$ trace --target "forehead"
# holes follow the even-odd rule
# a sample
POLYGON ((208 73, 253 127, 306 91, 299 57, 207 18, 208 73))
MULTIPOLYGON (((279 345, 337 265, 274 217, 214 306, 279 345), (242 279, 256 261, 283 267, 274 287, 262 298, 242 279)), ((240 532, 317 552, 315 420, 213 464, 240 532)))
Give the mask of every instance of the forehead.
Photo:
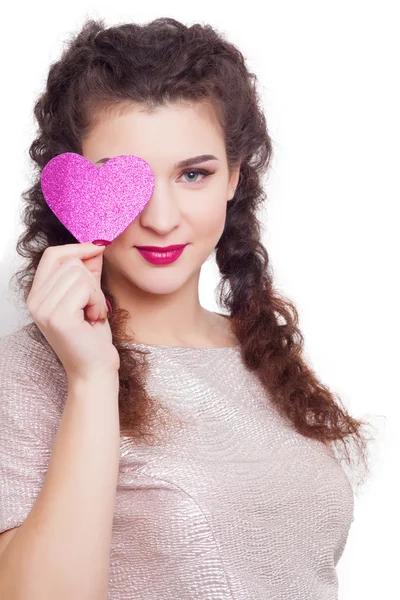
POLYGON ((175 103, 150 109, 140 105, 133 105, 118 107, 105 111, 97 112, 88 134, 82 142, 83 155, 94 161, 104 156, 123 154, 135 154, 144 158, 158 155, 176 160, 199 154, 220 154, 224 146, 224 138, 214 108, 207 103, 175 103))

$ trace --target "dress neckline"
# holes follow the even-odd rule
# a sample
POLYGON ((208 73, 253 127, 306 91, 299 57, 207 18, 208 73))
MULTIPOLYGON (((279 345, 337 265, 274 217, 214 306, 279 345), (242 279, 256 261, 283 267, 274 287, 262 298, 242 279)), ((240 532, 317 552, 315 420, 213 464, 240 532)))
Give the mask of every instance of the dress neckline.
MULTIPOLYGON (((233 346, 215 347, 195 347, 179 346, 175 346, 160 344, 129 343, 130 346, 146 348, 157 350, 158 349, 164 349, 184 351, 198 351, 202 352, 209 351, 238 351, 240 347, 240 343, 233 346)), ((226 318, 230 319, 229 315, 224 315, 221 313, 215 313, 226 318)))

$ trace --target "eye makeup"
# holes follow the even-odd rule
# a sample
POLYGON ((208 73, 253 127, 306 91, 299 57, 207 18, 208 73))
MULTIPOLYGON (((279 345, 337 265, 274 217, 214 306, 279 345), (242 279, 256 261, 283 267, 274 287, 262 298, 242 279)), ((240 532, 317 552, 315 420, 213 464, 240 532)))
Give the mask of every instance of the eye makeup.
POLYGON ((180 173, 179 178, 183 175, 190 173, 199 174, 203 175, 203 178, 197 181, 192 182, 188 181, 187 183, 193 183, 194 185, 202 183, 206 177, 207 177, 215 173, 215 171, 213 170, 203 169, 205 168, 191 169, 189 168, 184 170, 180 173))

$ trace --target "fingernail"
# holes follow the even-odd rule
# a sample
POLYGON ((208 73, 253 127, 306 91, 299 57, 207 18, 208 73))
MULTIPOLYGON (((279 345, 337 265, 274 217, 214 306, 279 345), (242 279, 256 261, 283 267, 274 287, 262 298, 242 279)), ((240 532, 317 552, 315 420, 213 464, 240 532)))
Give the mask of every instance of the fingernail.
POLYGON ((106 246, 112 243, 110 241, 102 240, 96 240, 91 243, 99 246, 104 245, 106 246))
POLYGON ((108 299, 106 298, 105 300, 108 312, 111 317, 112 314, 112 308, 110 303, 108 299))

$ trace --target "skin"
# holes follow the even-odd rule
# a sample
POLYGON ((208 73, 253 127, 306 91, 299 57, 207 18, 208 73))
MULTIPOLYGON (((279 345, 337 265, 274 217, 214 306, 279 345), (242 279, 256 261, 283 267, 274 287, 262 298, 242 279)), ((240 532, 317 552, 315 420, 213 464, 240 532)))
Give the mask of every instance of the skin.
POLYGON ((102 164, 95 164, 102 158, 130 154, 138 156, 146 160, 154 172, 155 184, 153 195, 144 209, 125 231, 106 247, 103 257, 103 268, 110 291, 117 298, 119 306, 130 312, 129 326, 139 343, 191 347, 216 347, 233 346, 237 344, 230 327, 230 320, 202 307, 199 300, 199 280, 201 267, 213 251, 224 229, 227 205, 232 198, 238 182, 240 164, 229 174, 223 134, 210 105, 196 104, 170 104, 148 112, 138 105, 131 105, 122 111, 98 113, 89 133, 82 143, 82 154, 100 169, 102 164), (145 260, 134 246, 145 245, 164 246, 189 243, 178 260, 168 265, 153 265, 145 260), (188 169, 205 168, 216 172, 207 177, 200 173, 183 172, 174 166, 177 161, 203 154, 213 154, 217 159, 189 165, 188 169))

